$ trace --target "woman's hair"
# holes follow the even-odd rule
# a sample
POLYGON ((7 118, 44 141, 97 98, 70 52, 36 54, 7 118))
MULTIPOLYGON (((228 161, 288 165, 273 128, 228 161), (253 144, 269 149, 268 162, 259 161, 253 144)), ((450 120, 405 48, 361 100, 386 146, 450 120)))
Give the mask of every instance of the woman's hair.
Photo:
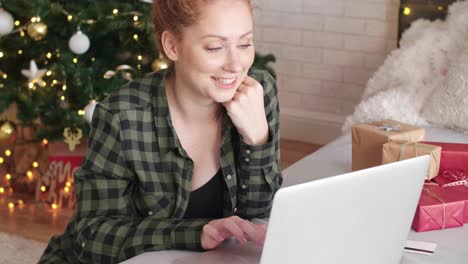
MULTIPOLYGON (((165 59, 169 61, 162 47, 161 38, 162 33, 167 30, 173 33, 177 38, 181 38, 182 28, 192 25, 196 22, 199 16, 199 6, 204 3, 209 2, 216 1, 218 0, 153 0, 153 23, 155 34, 155 39, 158 51, 162 54, 165 59)), ((245 0, 250 5, 251 7, 251 0, 245 0)))

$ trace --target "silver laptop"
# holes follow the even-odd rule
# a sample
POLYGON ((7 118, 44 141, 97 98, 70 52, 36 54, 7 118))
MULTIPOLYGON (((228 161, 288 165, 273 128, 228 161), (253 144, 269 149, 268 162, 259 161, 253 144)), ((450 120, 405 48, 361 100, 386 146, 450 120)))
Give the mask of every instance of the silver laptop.
POLYGON ((217 263, 259 263, 263 264, 290 263, 347 263, 372 264, 399 263, 422 188, 429 167, 429 155, 412 159, 336 176, 280 189, 275 196, 268 226, 266 239, 263 250, 251 242, 241 246, 231 242, 226 246, 194 256, 179 259, 173 263, 202 263, 206 264, 217 263))

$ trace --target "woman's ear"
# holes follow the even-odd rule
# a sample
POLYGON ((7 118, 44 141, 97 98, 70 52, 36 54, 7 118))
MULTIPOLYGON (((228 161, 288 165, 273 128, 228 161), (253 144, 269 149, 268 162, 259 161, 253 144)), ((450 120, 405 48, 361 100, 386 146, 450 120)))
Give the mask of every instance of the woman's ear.
POLYGON ((173 61, 177 61, 179 53, 177 43, 178 45, 178 40, 173 33, 170 32, 166 30, 162 33, 161 38, 161 43, 165 53, 169 59, 173 61))

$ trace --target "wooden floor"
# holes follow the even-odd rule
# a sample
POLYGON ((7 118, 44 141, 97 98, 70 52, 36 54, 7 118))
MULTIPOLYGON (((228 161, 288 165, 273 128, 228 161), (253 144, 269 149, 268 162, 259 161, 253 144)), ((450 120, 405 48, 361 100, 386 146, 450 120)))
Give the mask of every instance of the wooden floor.
MULTIPOLYGON (((0 195, 0 232, 5 232, 19 235, 29 239, 33 239, 38 241, 47 242, 52 234, 62 233, 69 219, 74 212, 70 209, 58 209, 54 210, 43 204, 37 203, 27 196, 10 195, 5 193, 0 195), (13 209, 7 205, 12 202, 16 204, 13 209), (25 203, 21 206, 18 202, 20 199, 25 203)), ((321 146, 312 144, 289 140, 281 140, 281 155, 282 159, 281 164, 282 169, 286 168, 303 157, 317 150, 321 146)))

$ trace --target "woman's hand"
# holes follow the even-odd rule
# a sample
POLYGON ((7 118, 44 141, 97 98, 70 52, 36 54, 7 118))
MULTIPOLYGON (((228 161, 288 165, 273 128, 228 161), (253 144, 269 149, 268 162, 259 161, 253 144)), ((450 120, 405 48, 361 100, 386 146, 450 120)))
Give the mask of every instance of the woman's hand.
POLYGON ((235 94, 231 100, 222 104, 226 109, 229 116, 245 142, 250 145, 260 145, 268 142, 269 130, 264 107, 264 97, 263 88, 259 82, 248 76, 247 76, 240 85, 235 94))
POLYGON ((247 220, 245 220, 237 216, 232 216, 230 217, 224 218, 211 221, 203 227, 201 238, 201 246, 207 250, 214 249, 225 240, 233 236, 242 244, 248 241, 251 241, 263 247, 266 233, 266 226, 262 224, 255 224, 247 220))

